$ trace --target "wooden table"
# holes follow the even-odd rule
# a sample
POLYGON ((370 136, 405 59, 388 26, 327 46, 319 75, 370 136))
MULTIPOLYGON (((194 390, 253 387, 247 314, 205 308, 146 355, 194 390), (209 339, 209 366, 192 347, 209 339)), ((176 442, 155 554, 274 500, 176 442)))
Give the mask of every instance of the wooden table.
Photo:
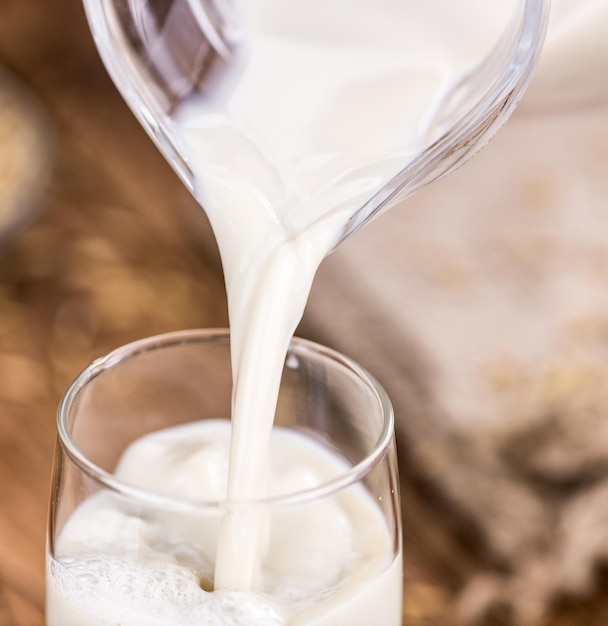
POLYGON ((130 114, 108 78, 94 48, 79 0, 6 0, 0 4, 0 65, 9 68, 28 84, 44 105, 53 126, 54 173, 39 218, 1 253, 0 276, 0 625, 31 626, 44 623, 44 562, 45 522, 55 435, 55 410, 63 389, 87 362, 121 343, 153 333, 182 328, 225 326, 227 321, 221 271, 211 235, 202 214, 130 114))
MULTIPOLYGON (((54 174, 40 217, 1 253, 0 274, 0 625, 34 626, 44 622, 44 550, 46 510, 55 434, 55 408, 66 385, 90 360, 127 341, 155 333, 183 328, 225 326, 227 319, 221 269, 211 234, 204 216, 135 121, 108 78, 94 48, 80 0, 0 0, 0 63, 20 76, 39 97, 54 127, 54 174)), ((404 476, 403 493, 406 534, 405 619, 410 626, 450 625, 451 598, 467 576, 479 566, 472 551, 451 530, 443 509, 412 477, 404 476)), ((599 624, 605 622, 569 620, 559 624, 599 624)))

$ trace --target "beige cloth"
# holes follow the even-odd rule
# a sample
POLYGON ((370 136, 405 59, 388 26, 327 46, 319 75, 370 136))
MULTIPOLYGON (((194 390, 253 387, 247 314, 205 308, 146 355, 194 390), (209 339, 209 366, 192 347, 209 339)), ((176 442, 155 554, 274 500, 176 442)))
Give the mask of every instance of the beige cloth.
POLYGON ((481 155, 453 175, 428 187, 375 221, 325 261, 320 269, 305 318, 303 331, 360 360, 383 382, 395 404, 403 461, 413 465, 450 504, 454 512, 475 525, 488 560, 498 566, 468 585, 461 602, 462 613, 469 621, 499 600, 513 606, 521 623, 537 624, 552 599, 561 593, 582 594, 591 590, 594 563, 608 556, 608 280, 608 105, 544 114, 521 109, 481 155))

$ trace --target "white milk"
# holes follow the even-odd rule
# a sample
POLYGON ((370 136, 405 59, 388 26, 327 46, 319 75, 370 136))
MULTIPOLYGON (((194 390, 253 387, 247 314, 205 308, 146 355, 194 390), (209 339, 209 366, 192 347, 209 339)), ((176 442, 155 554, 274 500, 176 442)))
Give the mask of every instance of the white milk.
MULTIPOLYGON (((226 487, 217 496, 242 501, 267 496, 269 465, 280 452, 269 447, 280 379, 288 344, 301 317, 317 267, 338 241, 353 213, 412 157, 425 117, 473 59, 479 60, 499 38, 515 1, 466 0, 456 3, 446 0, 348 0, 287 3, 282 0, 250 0, 236 3, 244 37, 237 57, 216 83, 214 91, 182 108, 173 127, 196 179, 196 195, 209 217, 220 249, 228 293, 234 385, 232 428, 226 487)), ((187 551, 206 545, 206 579, 213 580, 214 594, 203 593, 188 564, 136 564, 120 556, 141 520, 127 519, 104 495, 85 503, 63 531, 59 555, 77 551, 73 535, 88 534, 96 557, 75 557, 73 562, 51 563, 49 582, 49 625, 72 623, 115 624, 113 602, 88 600, 91 584, 134 608, 128 624, 154 624, 148 612, 159 615, 159 624, 312 624, 323 626, 380 624, 394 626, 400 623, 400 558, 387 570, 393 553, 383 521, 361 490, 346 507, 369 518, 374 537, 357 540, 357 550, 371 553, 361 560, 330 535, 337 522, 350 518, 328 508, 288 531, 283 545, 298 544, 306 527, 323 527, 309 549, 288 560, 277 551, 276 562, 284 561, 277 583, 299 576, 302 567, 310 566, 312 574, 297 593, 326 593, 332 584, 322 576, 347 563, 361 580, 348 582, 343 596, 317 604, 319 615, 314 617, 311 597, 294 613, 273 590, 267 598, 258 592, 268 583, 267 543, 277 539, 262 516, 232 514, 215 521, 215 532, 198 530, 187 551), (225 606, 236 612, 247 605, 247 617, 230 619, 225 606), (168 588, 153 596, 144 590, 149 586, 168 588), (96 613, 98 620, 87 622, 80 611, 96 613), (148 611, 144 619, 137 617, 139 609, 148 611), (116 580, 128 591, 116 590, 116 580), (89 512, 97 510, 97 524, 89 512)), ((192 475, 178 474, 194 489, 207 488, 205 472, 194 464, 192 475)), ((156 455, 148 461, 135 454, 136 476, 145 475, 157 465, 156 455)), ((323 465, 321 451, 311 449, 311 465, 323 465)), ((177 521, 165 520, 164 528, 171 532, 177 521)))
MULTIPOLYGON (((322 626, 367 625, 375 621, 387 626, 400 624, 401 558, 393 559, 393 540, 374 501, 360 484, 336 494, 298 507, 276 508, 266 522, 266 544, 256 591, 209 591, 215 563, 215 548, 222 512, 178 514, 156 509, 136 510, 105 490, 85 501, 70 518, 63 530, 55 553, 69 556, 50 562, 47 583, 47 623, 51 626, 109 626, 118 623, 134 626, 154 624, 239 626, 308 625, 322 626)), ((132 444, 119 463, 116 476, 139 487, 189 498, 212 500, 222 499, 227 481, 230 422, 219 420, 190 424, 149 435, 132 444)), ((270 448, 271 458, 269 493, 277 496, 323 484, 348 470, 346 461, 305 436, 275 428, 270 448)))

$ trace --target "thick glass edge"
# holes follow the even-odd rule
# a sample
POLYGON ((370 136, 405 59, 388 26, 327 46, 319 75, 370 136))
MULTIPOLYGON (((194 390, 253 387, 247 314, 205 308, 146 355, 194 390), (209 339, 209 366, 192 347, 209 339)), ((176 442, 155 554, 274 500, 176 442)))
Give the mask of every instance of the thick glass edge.
POLYGON ((333 249, 355 234, 366 224, 394 204, 405 199, 422 187, 449 174, 465 163, 484 147, 508 120, 528 87, 541 54, 548 26, 551 0, 521 0, 521 17, 515 38, 514 55, 503 65, 502 70, 481 98, 448 129, 402 169, 379 191, 357 210, 349 221, 333 249))
MULTIPOLYGON (((521 12, 514 58, 503 65, 502 71, 486 93, 445 132, 390 180, 385 187, 357 210, 347 225, 336 245, 346 240, 390 204, 406 197, 430 181, 443 177, 464 162, 485 145, 505 122, 525 91, 541 52, 547 28, 551 0, 520 0, 521 12), (475 134, 482 127, 485 141, 473 150, 468 137, 475 134), (447 166, 436 171, 437 160, 444 151, 450 153, 447 166)), ((107 26, 112 20, 111 0, 83 0, 88 23, 104 65, 123 98, 152 140, 165 156, 185 186, 192 192, 194 187, 194 176, 167 131, 166 124, 167 114, 161 110, 139 76, 117 56, 113 47, 99 45, 103 41, 116 39, 107 26)))
POLYGON ((137 488, 119 479, 96 465, 81 452, 71 438, 68 427, 69 412, 76 398, 86 385, 99 375, 117 365, 141 354, 168 347, 191 343, 211 343, 227 345, 230 340, 229 329, 199 329, 173 332, 150 337, 127 344, 94 361, 76 377, 61 398, 57 413, 57 426, 58 440, 56 454, 64 453, 78 469, 101 487, 126 498, 135 500, 148 506, 180 511, 210 509, 222 510, 256 506, 286 507, 300 505, 327 497, 359 482, 377 466, 390 451, 394 440, 394 412, 388 395, 374 377, 354 361, 336 351, 311 341, 295 337, 290 342, 289 352, 296 355, 309 355, 322 356, 349 371, 363 381, 377 401, 383 420, 382 429, 370 453, 361 461, 339 476, 316 487, 284 495, 254 500, 203 500, 179 498, 137 488))

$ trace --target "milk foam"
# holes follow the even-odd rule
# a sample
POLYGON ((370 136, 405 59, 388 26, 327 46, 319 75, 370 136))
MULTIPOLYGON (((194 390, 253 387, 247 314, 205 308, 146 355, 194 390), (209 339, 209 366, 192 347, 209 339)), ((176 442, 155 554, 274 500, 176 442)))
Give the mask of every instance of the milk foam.
MULTIPOLYGON (((358 597, 366 594, 370 603, 384 607, 387 625, 398 623, 401 580, 400 559, 391 566, 393 547, 386 523, 368 492, 359 485, 296 507, 281 506, 264 518, 267 524, 257 591, 220 590, 211 593, 216 543, 222 519, 222 510, 168 511, 163 506, 140 506, 105 490, 85 500, 66 522, 56 547, 56 560, 49 557, 47 583, 47 617, 49 626, 102 626, 119 623, 134 626, 141 624, 217 624, 241 626, 303 624, 333 625, 356 622, 342 622, 347 611, 363 615, 365 607, 352 608, 358 597)), ((226 485, 230 423, 226 420, 209 420, 154 433, 134 442, 119 461, 117 477, 143 489, 202 500, 212 499, 226 485)), ((275 428, 271 444, 270 492, 276 495, 294 493, 324 484, 348 470, 348 462, 306 436, 275 428)))
POLYGON ((366 626, 377 623, 387 626, 400 625, 401 559, 399 555, 387 570, 369 577, 359 585, 345 590, 332 601, 321 595, 307 607, 299 607, 289 616, 269 597, 259 593, 232 591, 204 592, 198 585, 195 575, 189 569, 165 564, 155 565, 108 555, 98 556, 80 556, 58 562, 49 557, 47 567, 47 626, 114 626, 118 624, 132 626, 202 626, 327 626, 366 626))
POLYGON ((113 626, 125 623, 131 626, 175 625, 186 626, 283 626, 289 622, 263 595, 250 592, 224 591, 210 593, 202 590, 194 572, 184 567, 168 563, 148 563, 123 557, 105 554, 101 555, 83 555, 49 562, 50 585, 48 612, 52 617, 48 621, 49 626, 86 626, 90 623, 99 626, 113 626))

